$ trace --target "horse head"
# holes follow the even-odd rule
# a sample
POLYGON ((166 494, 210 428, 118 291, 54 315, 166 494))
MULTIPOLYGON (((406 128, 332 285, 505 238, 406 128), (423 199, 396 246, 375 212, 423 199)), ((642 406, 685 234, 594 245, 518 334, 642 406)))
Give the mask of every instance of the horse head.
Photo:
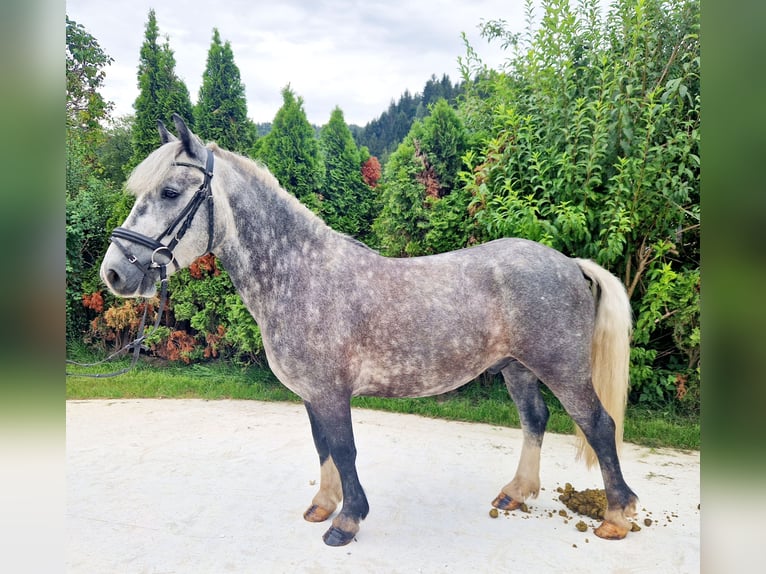
POLYGON ((213 152, 204 146, 199 138, 191 132, 180 116, 174 113, 173 118, 179 138, 170 133, 162 122, 157 121, 162 144, 135 168, 126 182, 126 189, 136 196, 135 204, 123 224, 112 232, 110 245, 104 257, 100 270, 100 277, 115 295, 123 297, 151 296, 156 292, 156 284, 177 270, 189 266, 197 257, 210 251, 213 241, 213 205, 211 185, 213 170, 213 152), (197 211, 207 211, 207 218, 197 211))

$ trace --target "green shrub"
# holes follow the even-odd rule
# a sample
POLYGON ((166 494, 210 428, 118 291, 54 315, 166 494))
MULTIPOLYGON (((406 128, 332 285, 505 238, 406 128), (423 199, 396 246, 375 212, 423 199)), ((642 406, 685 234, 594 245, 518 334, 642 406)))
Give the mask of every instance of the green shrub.
POLYGON ((99 265, 108 243, 108 216, 119 194, 111 183, 98 178, 95 160, 90 157, 78 133, 73 130, 67 131, 66 178, 66 337, 68 341, 79 339, 86 329, 91 314, 83 303, 83 295, 98 291, 100 282, 98 275, 99 265))

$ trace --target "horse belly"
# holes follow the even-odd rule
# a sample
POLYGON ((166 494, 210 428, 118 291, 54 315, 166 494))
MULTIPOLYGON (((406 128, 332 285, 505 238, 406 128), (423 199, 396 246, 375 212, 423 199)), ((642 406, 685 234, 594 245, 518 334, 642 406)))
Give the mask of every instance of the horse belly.
POLYGON ((466 384, 478 376, 483 370, 479 370, 474 373, 463 372, 458 374, 452 373, 438 373, 436 377, 433 373, 393 374, 389 372, 380 373, 370 372, 361 377, 353 392, 353 396, 372 396, 398 398, 412 398, 432 396, 442 394, 456 389, 466 384))
POLYGON ((362 358, 356 370, 353 395, 395 397, 420 397, 438 395, 455 389, 471 381, 501 359, 504 352, 499 346, 486 344, 482 341, 471 342, 456 338, 448 341, 430 339, 426 345, 418 345, 414 344, 377 353, 371 352, 362 358))

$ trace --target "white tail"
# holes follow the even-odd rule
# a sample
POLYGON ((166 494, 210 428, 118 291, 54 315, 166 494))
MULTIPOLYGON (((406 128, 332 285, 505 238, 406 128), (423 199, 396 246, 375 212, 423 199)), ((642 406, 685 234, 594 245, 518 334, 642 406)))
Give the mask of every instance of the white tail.
MULTIPOLYGON (((593 335, 591 365, 593 386, 605 409, 615 422, 615 441, 619 453, 623 438, 624 415, 626 406, 629 380, 630 341, 632 325, 632 316, 629 299, 626 291, 619 279, 593 261, 582 259, 575 259, 583 273, 598 285, 600 292, 597 302, 596 321, 593 335)), ((597 462, 596 454, 588 443, 580 428, 576 426, 577 443, 577 459, 583 458, 588 468, 593 467, 597 462)))

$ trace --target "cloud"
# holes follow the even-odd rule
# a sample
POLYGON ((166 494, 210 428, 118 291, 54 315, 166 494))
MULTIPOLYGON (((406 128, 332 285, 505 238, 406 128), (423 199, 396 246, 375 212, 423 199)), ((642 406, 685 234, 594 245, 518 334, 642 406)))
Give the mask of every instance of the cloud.
POLYGON ((519 30, 523 24, 523 3, 504 0, 482 0, 468 3, 461 0, 390 0, 385 2, 353 0, 282 0, 278 3, 237 0, 219 0, 216 4, 199 0, 67 0, 67 14, 93 34, 105 51, 115 59, 107 74, 103 95, 116 103, 116 115, 132 113, 132 105, 138 94, 136 71, 149 8, 154 7, 161 35, 167 35, 176 60, 176 71, 188 86, 193 102, 197 97, 214 27, 218 28, 223 40, 229 40, 246 89, 249 116, 256 122, 270 122, 281 105, 281 89, 289 83, 302 98, 310 121, 320 126, 327 122, 335 105, 342 107, 347 123, 365 124, 383 113, 392 99, 397 99, 405 90, 418 93, 431 75, 448 74, 453 81, 459 80, 457 58, 465 53, 460 34, 464 31, 490 64, 501 58, 499 47, 492 48, 479 38, 477 28, 481 20, 504 18, 519 30))

